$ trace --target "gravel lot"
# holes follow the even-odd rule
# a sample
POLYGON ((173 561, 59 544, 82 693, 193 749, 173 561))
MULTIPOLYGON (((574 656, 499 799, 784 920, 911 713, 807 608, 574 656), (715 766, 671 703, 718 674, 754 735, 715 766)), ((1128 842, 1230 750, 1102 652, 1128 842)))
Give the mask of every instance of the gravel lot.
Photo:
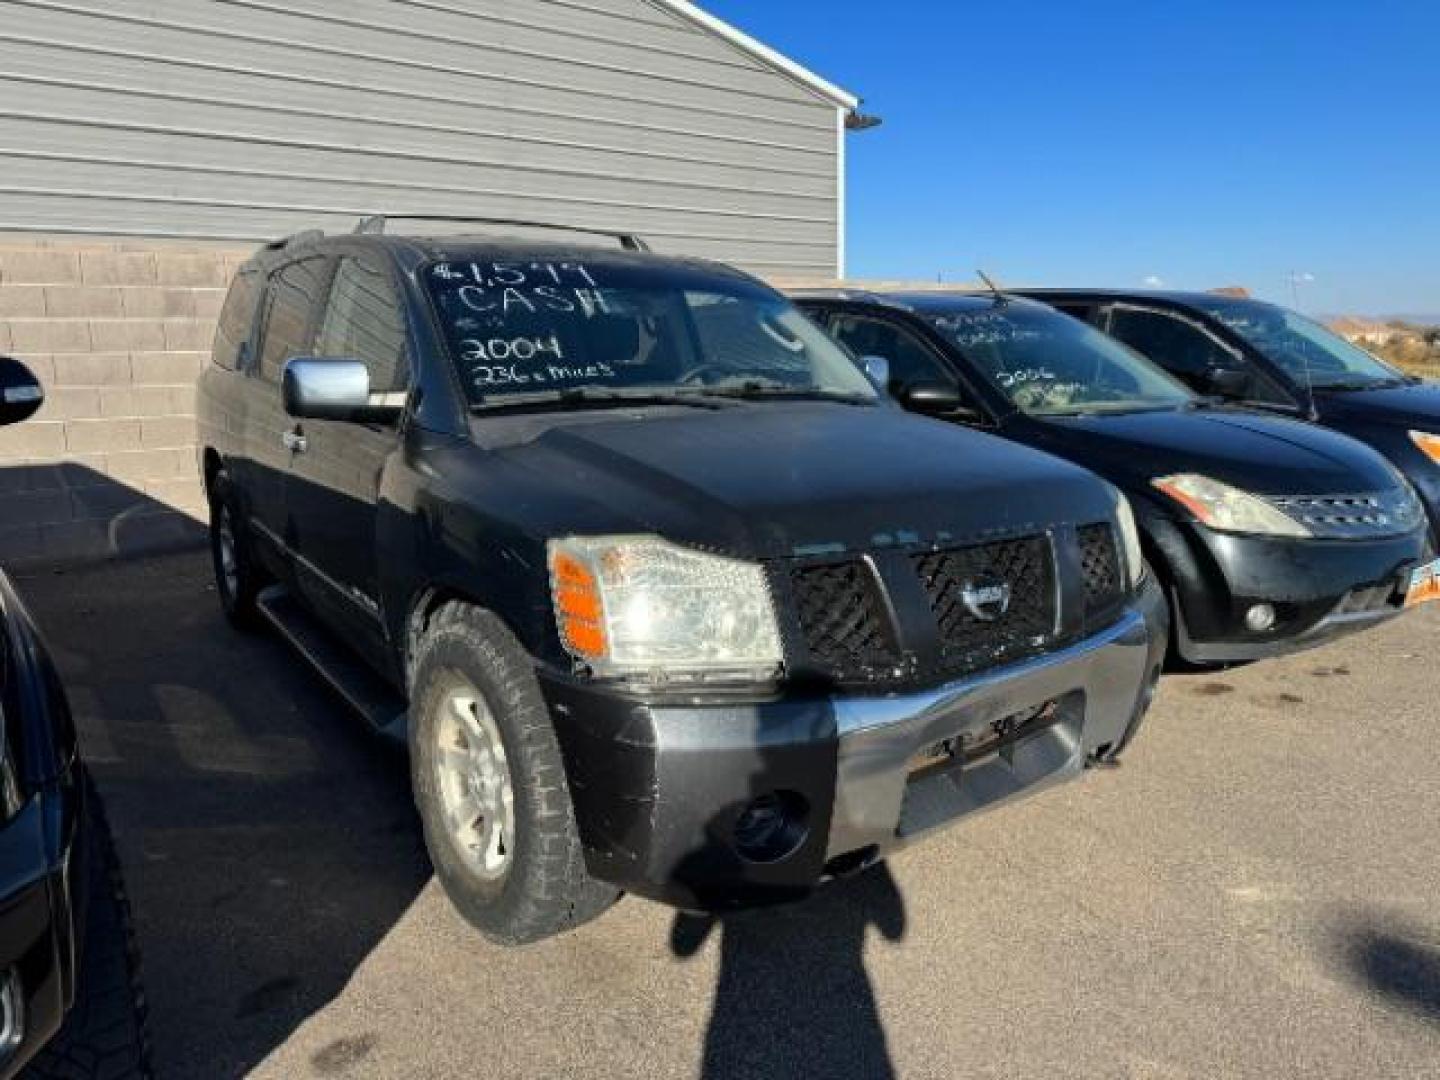
POLYGON ((697 1076, 938 1077, 1440 1076, 1440 764, 1435 681, 1440 605, 1327 649, 1246 669, 1167 679, 1149 726, 1124 765, 964 825, 798 907, 710 922, 631 900, 579 933, 520 952, 494 949, 464 926, 431 878, 400 755, 374 742, 278 642, 236 636, 220 620, 202 554, 21 578, 20 585, 55 647, 120 843, 144 953, 158 1066, 164 1078, 697 1076))

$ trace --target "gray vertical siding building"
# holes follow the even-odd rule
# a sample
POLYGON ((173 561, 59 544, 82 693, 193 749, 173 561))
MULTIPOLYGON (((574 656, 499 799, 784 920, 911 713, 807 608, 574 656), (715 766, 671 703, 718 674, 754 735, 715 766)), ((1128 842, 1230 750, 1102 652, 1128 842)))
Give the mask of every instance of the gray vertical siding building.
POLYGON ((843 263, 844 130, 856 99, 693 6, 671 0, 5 0, 0 3, 0 229, 251 241, 307 226, 343 228, 361 214, 384 210, 479 213, 622 228, 651 236, 657 248, 718 257, 767 273, 836 276, 843 263))
POLYGON ((28 361, 47 384, 50 399, 36 422, 0 431, 1 562, 57 561, 151 549, 192 537, 202 512, 193 458, 192 383, 206 356, 229 273, 255 242, 303 229, 349 230, 361 215, 379 212, 511 217, 638 232, 659 251, 716 257, 772 278, 833 278, 845 272, 845 132, 859 122, 857 98, 684 0, 0 0, 0 350, 28 361))

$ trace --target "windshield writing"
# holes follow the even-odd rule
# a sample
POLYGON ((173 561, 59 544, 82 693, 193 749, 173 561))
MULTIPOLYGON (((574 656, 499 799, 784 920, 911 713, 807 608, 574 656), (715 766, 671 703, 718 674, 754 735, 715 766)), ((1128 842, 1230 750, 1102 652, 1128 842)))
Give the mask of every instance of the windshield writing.
POLYGON ((1002 391, 1024 412, 1043 415, 1083 412, 1178 407, 1193 399, 1188 391, 1160 369, 1088 325, 1057 312, 1011 302, 983 310, 950 311, 931 315, 934 326, 958 346, 963 355, 992 385, 1002 391))
POLYGON ((515 395, 585 390, 645 391, 683 393, 826 394, 875 400, 875 389, 843 351, 779 295, 739 278, 577 262, 469 262, 436 263, 424 270, 424 280, 467 392, 476 405, 515 395))

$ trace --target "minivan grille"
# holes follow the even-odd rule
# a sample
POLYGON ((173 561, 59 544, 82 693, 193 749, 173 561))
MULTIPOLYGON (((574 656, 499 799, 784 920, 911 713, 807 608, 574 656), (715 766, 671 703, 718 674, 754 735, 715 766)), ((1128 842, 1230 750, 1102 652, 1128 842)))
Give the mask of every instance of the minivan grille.
POLYGON ((1360 539, 1406 533, 1418 526, 1423 519, 1424 511, 1412 489, 1405 485, 1388 492, 1310 497, 1279 497, 1269 500, 1275 507, 1307 528, 1316 537, 1338 539, 1360 539))
POLYGON ((1043 644, 1056 630, 1056 605, 1053 562, 1048 537, 1041 536, 914 556, 912 563, 926 591, 938 627, 944 652, 967 670, 977 665, 972 661, 1011 652, 1018 646, 1043 644), (986 587, 994 585, 1007 593, 1003 602, 984 603, 986 587))
POLYGON ((1085 618, 1087 625, 1093 625, 1117 610, 1124 597, 1122 574, 1113 530, 1109 524, 1098 523, 1081 527, 1078 532, 1084 581, 1085 618))

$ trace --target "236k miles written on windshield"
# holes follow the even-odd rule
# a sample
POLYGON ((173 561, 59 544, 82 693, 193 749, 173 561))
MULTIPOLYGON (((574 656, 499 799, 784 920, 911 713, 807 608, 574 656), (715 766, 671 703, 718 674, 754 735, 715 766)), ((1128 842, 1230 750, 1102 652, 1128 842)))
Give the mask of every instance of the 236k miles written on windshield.
POLYGON ((696 391, 738 389, 825 393, 875 399, 875 389, 842 350, 783 298, 747 281, 702 273, 563 261, 515 262, 471 261, 433 264, 423 271, 425 284, 470 400, 477 405, 500 398, 584 389, 696 391))

